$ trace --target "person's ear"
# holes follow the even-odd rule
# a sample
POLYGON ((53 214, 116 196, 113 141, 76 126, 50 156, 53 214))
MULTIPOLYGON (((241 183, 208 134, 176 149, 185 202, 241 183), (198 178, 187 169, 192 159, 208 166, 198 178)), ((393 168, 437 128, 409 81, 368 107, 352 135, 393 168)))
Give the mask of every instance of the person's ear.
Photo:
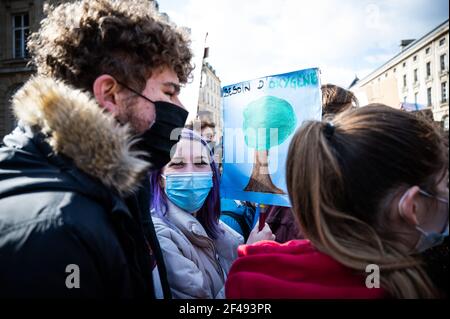
POLYGON ((94 81, 93 88, 93 92, 96 100, 100 106, 104 108, 109 112, 113 114, 114 116, 118 114, 119 110, 118 102, 118 96, 119 86, 115 79, 111 76, 105 74, 100 76, 94 81))
POLYGON ((161 171, 161 174, 160 173, 158 180, 159 178, 159 184, 162 189, 165 189, 165 179, 160 175, 163 174, 164 174, 164 171, 161 171))
POLYGON ((418 221, 419 204, 420 194, 420 188, 417 186, 413 186, 405 192, 405 193, 399 201, 398 205, 399 213, 404 220, 409 224, 415 226, 419 224, 418 221))

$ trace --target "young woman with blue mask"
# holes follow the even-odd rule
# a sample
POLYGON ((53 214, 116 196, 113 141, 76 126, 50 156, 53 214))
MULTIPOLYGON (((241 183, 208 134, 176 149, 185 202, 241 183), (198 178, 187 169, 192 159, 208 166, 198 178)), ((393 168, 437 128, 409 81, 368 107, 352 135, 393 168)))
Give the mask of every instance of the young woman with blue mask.
MULTIPOLYGON (((153 172, 150 177, 152 195, 151 208, 152 219, 163 254, 167 270, 167 276, 173 297, 186 299, 195 298, 207 299, 218 298, 224 298, 224 285, 227 274, 232 263, 237 257, 237 247, 244 242, 242 236, 220 221, 219 173, 211 151, 205 141, 191 130, 184 129, 171 161, 161 170, 153 172)), ((251 242, 274 238, 267 224, 261 232, 256 232, 256 226, 249 240, 251 242)))

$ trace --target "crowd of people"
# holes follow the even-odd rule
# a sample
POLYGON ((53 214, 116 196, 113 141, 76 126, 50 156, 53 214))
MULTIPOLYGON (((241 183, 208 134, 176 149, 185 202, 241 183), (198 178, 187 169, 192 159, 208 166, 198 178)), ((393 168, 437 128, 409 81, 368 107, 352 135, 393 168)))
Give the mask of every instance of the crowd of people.
POLYGON ((254 204, 221 198, 214 123, 202 123, 198 132, 192 124, 186 126, 187 112, 178 97, 181 86, 189 80, 193 67, 189 38, 183 31, 160 17, 149 0, 81 0, 49 8, 39 31, 31 35, 28 47, 37 72, 15 95, 11 103, 19 124, 3 141, 0 148, 0 298, 136 298, 147 299, 194 298, 203 299, 226 298, 440 298, 448 295, 448 232, 449 226, 448 145, 439 128, 425 118, 380 104, 361 106, 351 92, 330 84, 322 86, 323 120, 304 122, 296 132, 289 147, 285 174, 291 207, 269 206, 265 226, 254 221, 254 204), (368 264, 379 268, 380 287, 369 287, 366 280, 368 264), (78 285, 70 270, 74 267, 80 272, 78 285))

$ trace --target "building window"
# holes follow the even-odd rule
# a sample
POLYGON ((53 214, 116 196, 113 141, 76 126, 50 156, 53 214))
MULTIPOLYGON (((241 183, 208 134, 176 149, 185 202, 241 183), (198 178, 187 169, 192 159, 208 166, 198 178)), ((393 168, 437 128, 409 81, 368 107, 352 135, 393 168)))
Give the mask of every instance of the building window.
POLYGON ((406 62, 403 62, 403 68, 406 67, 406 62))
POLYGON ((414 69, 414 83, 417 83, 418 81, 418 69, 414 69))
POLYGON ((418 102, 418 95, 417 91, 414 95, 414 103, 417 104, 418 102))
POLYGON ((404 95, 403 102, 406 103, 407 99, 406 95, 405 97, 404 95))
POLYGON ((445 36, 444 38, 440 39, 439 44, 439 46, 443 46, 445 44, 446 40, 445 36))
MULTIPOLYGON (((0 112, 0 118, 3 115, 3 121, 0 120, 1 124, 0 125, 0 135, 3 133, 9 133, 11 131, 17 126, 18 122, 12 111, 13 110, 8 107, 7 107, 2 110, 2 108, 0 105, 0 110, 5 112, 2 114, 0 112), (2 125, 3 123, 3 132, 2 131, 1 123, 2 125)), ((4 97, 4 101, 10 101, 10 100, 14 95, 23 85, 23 83, 16 83, 12 85, 6 90, 4 97)))
POLYGON ((431 62, 427 62, 426 65, 426 76, 429 77, 431 76, 431 62))
POLYGON ((432 88, 430 87, 428 88, 427 89, 427 105, 431 107, 432 105, 432 88))
POLYGON ((12 16, 13 26, 13 58, 25 58, 29 56, 28 51, 26 47, 26 41, 29 34, 29 13, 25 13, 12 16))
POLYGON ((442 71, 446 70, 446 54, 444 54, 440 56, 440 70, 442 71))
POLYGON ((430 52, 430 47, 428 47, 427 49, 426 47, 425 54, 429 54, 430 52))
POLYGON ((413 58, 414 63, 416 60, 417 62, 417 56, 416 54, 413 58))
POLYGON ((394 68, 393 71, 393 73, 396 73, 396 68, 394 68))
POLYGON ((386 77, 388 77, 388 73, 386 71, 385 76, 386 77))
POLYGON ((403 75, 403 87, 406 87, 407 85, 407 76, 405 75, 403 75))
POLYGON ((442 103, 446 103, 447 101, 447 82, 442 82, 441 85, 441 101, 442 103))

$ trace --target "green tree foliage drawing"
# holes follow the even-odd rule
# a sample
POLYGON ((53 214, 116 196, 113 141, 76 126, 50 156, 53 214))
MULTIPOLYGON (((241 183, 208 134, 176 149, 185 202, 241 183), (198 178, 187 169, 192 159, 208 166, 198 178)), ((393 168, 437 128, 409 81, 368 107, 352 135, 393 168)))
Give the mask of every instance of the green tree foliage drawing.
POLYGON ((297 122, 296 116, 292 106, 286 100, 272 96, 264 96, 248 104, 244 110, 243 116, 244 118, 243 127, 245 135, 245 142, 248 147, 255 149, 254 165, 250 179, 244 190, 247 191, 280 194, 284 194, 284 192, 273 184, 269 171, 269 152, 270 148, 281 144, 294 132, 297 122))

